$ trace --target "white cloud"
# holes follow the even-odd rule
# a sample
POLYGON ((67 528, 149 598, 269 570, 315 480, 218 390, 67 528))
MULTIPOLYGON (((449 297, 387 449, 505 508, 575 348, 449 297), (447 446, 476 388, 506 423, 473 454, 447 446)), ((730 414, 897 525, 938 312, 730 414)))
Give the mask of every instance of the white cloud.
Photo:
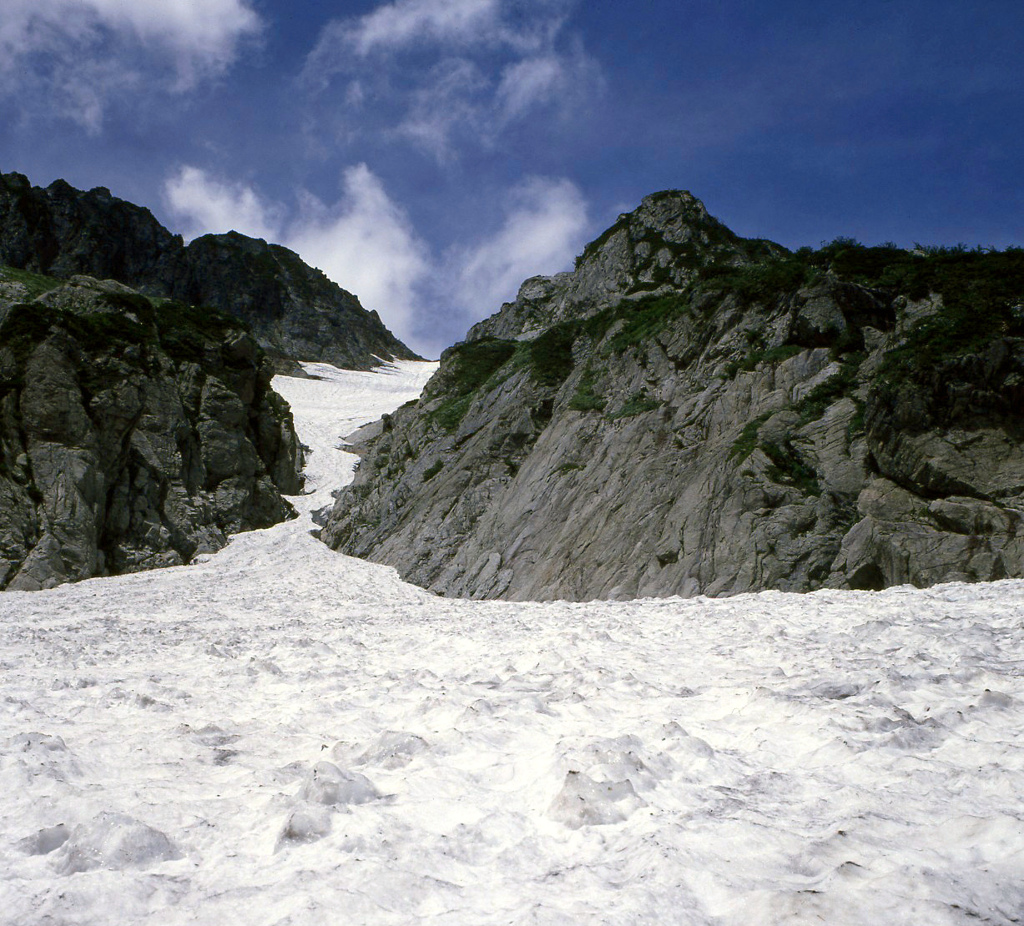
POLYGON ((397 134, 408 138, 443 162, 454 158, 451 139, 458 127, 474 126, 478 135, 482 135, 488 130, 481 116, 480 98, 488 91, 488 80, 474 63, 461 59, 452 59, 439 64, 412 94, 408 114, 395 130, 397 134))
POLYGON ((282 221, 283 207, 265 200, 249 185, 220 181, 199 168, 184 166, 167 180, 164 191, 169 208, 186 230, 187 239, 208 233, 221 233, 231 230, 286 245, 341 286, 357 295, 366 309, 376 309, 399 338, 408 338, 415 324, 418 304, 418 288, 429 273, 429 251, 417 236, 404 210, 389 197, 381 181, 364 163, 344 171, 342 198, 330 206, 307 194, 301 198, 296 216, 290 221, 282 221))
POLYGON ((184 166, 165 183, 165 196, 171 211, 185 222, 184 235, 188 240, 210 232, 220 233, 234 230, 253 237, 276 241, 281 234, 280 210, 266 203, 251 187, 238 183, 225 183, 212 178, 204 171, 194 167, 184 166))
POLYGON ((384 5, 356 20, 346 39, 346 44, 354 48, 358 54, 365 56, 379 49, 391 50, 428 41, 468 41, 475 42, 491 39, 500 22, 500 0, 397 0, 384 5))
POLYGON ((585 242, 588 225, 586 201, 578 188, 566 179, 529 178, 510 194, 504 224, 493 236, 474 246, 454 253, 450 261, 457 273, 456 297, 467 318, 475 321, 497 310, 503 302, 512 299, 525 279, 543 273, 552 273, 568 267, 585 242))
POLYGON ((4 0, 0 6, 0 95, 41 95, 49 108, 97 131, 108 102, 126 93, 156 89, 180 92, 192 89, 199 81, 220 74, 236 60, 241 44, 259 34, 263 24, 248 0, 4 0))
POLYGON ((415 349, 430 357, 463 336, 468 326, 497 310, 503 302, 513 298, 525 278, 567 268, 587 240, 587 204, 580 190, 567 179, 527 178, 507 194, 503 222, 493 233, 476 242, 453 246, 442 255, 430 249, 414 228, 406 211, 390 197, 381 180, 363 163, 344 171, 341 198, 329 205, 307 194, 300 197, 294 217, 283 222, 283 208, 262 198, 250 185, 221 181, 194 167, 183 167, 166 181, 165 194, 169 207, 191 236, 235 230, 286 245, 345 289, 355 293, 366 308, 377 310, 388 327, 415 349))
POLYGON ((332 21, 325 27, 307 60, 303 71, 307 85, 326 95, 332 118, 339 118, 349 132, 353 124, 363 125, 365 131, 405 138, 442 161, 453 159, 459 142, 490 147, 509 125, 543 106, 556 116, 570 115, 581 100, 601 87, 599 67, 566 28, 569 11, 579 0, 392 0, 362 16, 332 21), (340 85, 336 94, 327 93, 337 79, 340 85))
POLYGON ((289 229, 284 243, 345 288, 357 295, 367 309, 376 309, 400 338, 407 338, 415 325, 418 302, 417 289, 429 270, 428 251, 416 234, 404 210, 389 197, 380 180, 364 163, 345 170, 343 196, 340 202, 329 208, 314 200, 307 199, 303 216, 289 229))

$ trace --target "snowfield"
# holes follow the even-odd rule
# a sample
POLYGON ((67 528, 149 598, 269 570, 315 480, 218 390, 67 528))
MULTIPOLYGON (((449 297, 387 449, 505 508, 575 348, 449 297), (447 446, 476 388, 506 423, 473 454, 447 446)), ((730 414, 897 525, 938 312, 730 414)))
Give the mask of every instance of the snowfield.
POLYGON ((728 599, 522 604, 444 600, 401 582, 392 570, 334 554, 310 536, 309 516, 351 472, 353 457, 336 449, 341 435, 416 396, 434 365, 405 363, 370 374, 309 365, 323 379, 274 381, 294 408, 316 493, 296 499, 299 520, 234 538, 227 548, 195 565, 0 597, 0 922, 7 924, 488 924, 1003 924, 1024 922, 1024 582, 868 593, 762 594, 728 599))

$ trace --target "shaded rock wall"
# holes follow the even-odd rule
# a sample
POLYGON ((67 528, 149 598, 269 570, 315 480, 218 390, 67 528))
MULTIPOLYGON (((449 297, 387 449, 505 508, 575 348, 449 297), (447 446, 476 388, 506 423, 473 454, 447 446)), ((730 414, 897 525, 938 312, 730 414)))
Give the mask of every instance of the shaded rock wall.
POLYGON ((714 221, 688 193, 651 196, 586 249, 574 273, 527 281, 517 300, 471 330, 470 339, 447 352, 421 400, 385 418, 382 434, 367 444, 355 482, 323 516, 322 538, 335 549, 395 566, 403 577, 445 595, 531 599, 726 594, 763 589, 867 588, 1024 575, 1024 262, 1019 255, 916 254, 843 242, 795 256, 768 242, 741 240, 714 221))
POLYGON ((186 247, 181 237, 165 230, 147 210, 113 197, 104 187, 82 193, 59 179, 45 189, 32 186, 24 175, 0 173, 0 264, 62 278, 80 274, 122 282, 149 295, 168 297, 195 305, 209 305, 245 320, 266 352, 274 359, 323 361, 351 369, 370 369, 382 360, 418 358, 386 329, 376 312, 367 312, 356 298, 307 265, 291 250, 236 233, 203 236, 186 247))
POLYGON ((33 590, 83 578, 186 563, 197 554, 222 548, 229 533, 272 525, 294 514, 282 495, 301 491, 301 453, 287 404, 270 389, 271 369, 254 339, 231 317, 170 302, 155 303, 120 284, 76 275, 66 284, 0 271, 0 589, 33 590))

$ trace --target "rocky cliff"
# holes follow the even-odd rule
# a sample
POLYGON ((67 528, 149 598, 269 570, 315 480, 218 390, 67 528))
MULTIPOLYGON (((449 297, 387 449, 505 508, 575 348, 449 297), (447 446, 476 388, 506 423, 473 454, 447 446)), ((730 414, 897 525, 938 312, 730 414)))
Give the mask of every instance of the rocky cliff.
MULTIPOLYGON (((282 495, 301 491, 301 453, 287 405, 270 388, 271 369, 257 343, 236 319, 214 311, 145 297, 119 283, 74 275, 67 283, 23 271, 0 270, 0 589, 34 590, 77 579, 186 563, 198 553, 220 549, 230 533, 272 525, 294 514, 282 495)), ((125 255, 124 260, 147 260, 146 255, 125 255)))
POLYGON ((0 173, 0 264, 61 278, 79 274, 119 281, 151 296, 165 297, 195 305, 209 305, 245 320, 268 355, 277 361, 316 360, 354 369, 370 369, 382 359, 416 359, 416 355, 387 330, 375 312, 366 312, 356 297, 340 288, 288 249, 233 232, 199 238, 185 246, 181 237, 170 233, 147 210, 115 198, 103 187, 84 193, 59 180, 44 189, 32 186, 23 175, 0 173))
POLYGON ((526 281, 517 297, 447 352, 420 400, 385 418, 380 434, 366 444, 355 482, 323 516, 322 538, 335 549, 395 566, 403 577, 445 595, 518 599, 577 599, 735 593, 760 589, 811 590, 824 586, 863 589, 1024 576, 1024 252, 907 251, 891 246, 867 248, 846 239, 791 254, 779 245, 735 237, 686 192, 651 195, 584 250, 574 272, 526 281))

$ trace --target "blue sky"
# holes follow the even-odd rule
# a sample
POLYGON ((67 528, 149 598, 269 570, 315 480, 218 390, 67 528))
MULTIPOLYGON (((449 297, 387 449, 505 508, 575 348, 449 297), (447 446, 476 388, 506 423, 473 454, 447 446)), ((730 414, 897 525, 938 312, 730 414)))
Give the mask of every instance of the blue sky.
POLYGON ((828 4, 813 0, 650 0, 634 3, 557 0, 3 0, 0 12, 0 171, 18 170, 43 186, 60 176, 82 189, 100 185, 151 209, 165 225, 188 236, 233 229, 288 244, 359 298, 415 349, 433 356, 513 295, 524 277, 566 269, 582 246, 648 193, 667 188, 688 188, 734 231, 798 247, 850 234, 866 243, 1024 245, 1024 5, 1018 0, 865 0, 857 4, 828 4))

